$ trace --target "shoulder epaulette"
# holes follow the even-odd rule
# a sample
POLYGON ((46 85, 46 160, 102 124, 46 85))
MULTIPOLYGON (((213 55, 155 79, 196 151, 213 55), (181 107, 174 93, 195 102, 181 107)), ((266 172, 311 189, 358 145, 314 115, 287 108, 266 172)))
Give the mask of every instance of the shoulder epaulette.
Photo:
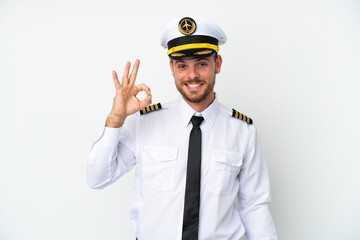
POLYGON ((231 110, 233 110, 232 117, 234 117, 241 120, 246 122, 250 124, 254 123, 253 122, 253 120, 245 115, 239 112, 234 109, 231 110))
POLYGON ((140 115, 141 115, 154 111, 161 109, 162 107, 160 103, 156 104, 155 104, 145 107, 144 109, 140 110, 140 115))

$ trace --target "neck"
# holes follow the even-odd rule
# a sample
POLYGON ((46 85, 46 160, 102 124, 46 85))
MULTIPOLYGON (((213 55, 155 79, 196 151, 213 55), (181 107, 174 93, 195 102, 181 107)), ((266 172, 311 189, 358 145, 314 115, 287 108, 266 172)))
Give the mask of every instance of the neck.
POLYGON ((211 92, 204 100, 198 103, 190 102, 183 97, 184 100, 197 112, 203 112, 207 107, 211 105, 211 104, 215 99, 215 93, 213 92, 211 92))

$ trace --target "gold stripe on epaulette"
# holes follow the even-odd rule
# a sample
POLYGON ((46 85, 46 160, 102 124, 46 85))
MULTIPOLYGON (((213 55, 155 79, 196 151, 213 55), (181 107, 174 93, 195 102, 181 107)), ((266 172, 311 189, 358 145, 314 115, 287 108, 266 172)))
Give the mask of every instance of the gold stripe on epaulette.
POLYGON ((141 110, 140 111, 140 115, 141 115, 154 111, 158 110, 162 108, 160 103, 156 104, 153 105, 149 106, 148 106, 141 110))
POLYGON ((233 110, 232 116, 235 118, 239 119, 248 123, 251 124, 253 123, 253 120, 245 115, 239 112, 234 109, 233 110))

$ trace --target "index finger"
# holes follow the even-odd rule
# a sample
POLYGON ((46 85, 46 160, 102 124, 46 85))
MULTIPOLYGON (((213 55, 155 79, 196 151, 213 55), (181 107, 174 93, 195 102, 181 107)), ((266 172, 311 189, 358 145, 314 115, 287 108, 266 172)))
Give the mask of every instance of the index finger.
POLYGON ((128 84, 128 77, 129 71, 131 64, 130 62, 127 62, 125 66, 124 73, 123 71, 122 84, 123 86, 127 86, 128 84))
POLYGON ((132 84, 133 85, 136 79, 138 70, 140 64, 140 60, 138 59, 137 59, 134 64, 130 77, 129 85, 130 84, 132 84))

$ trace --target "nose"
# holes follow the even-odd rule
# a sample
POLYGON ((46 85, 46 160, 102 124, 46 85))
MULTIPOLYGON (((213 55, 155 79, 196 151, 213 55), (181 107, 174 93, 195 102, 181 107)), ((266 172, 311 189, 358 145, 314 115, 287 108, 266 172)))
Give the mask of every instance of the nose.
POLYGON ((188 72, 188 80, 194 80, 199 78, 199 74, 196 68, 194 67, 189 67, 188 72))

